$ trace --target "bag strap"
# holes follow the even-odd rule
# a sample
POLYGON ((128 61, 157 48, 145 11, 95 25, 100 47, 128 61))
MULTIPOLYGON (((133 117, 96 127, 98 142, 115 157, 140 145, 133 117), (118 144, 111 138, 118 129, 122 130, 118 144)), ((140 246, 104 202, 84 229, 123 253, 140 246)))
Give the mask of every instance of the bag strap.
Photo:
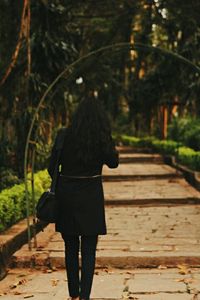
POLYGON ((56 139, 56 145, 55 145, 57 153, 55 166, 53 175, 50 188, 50 192, 54 194, 55 194, 55 191, 58 177, 59 173, 59 166, 61 154, 64 144, 64 142, 66 134, 67 128, 62 128, 58 134, 57 138, 56 139))

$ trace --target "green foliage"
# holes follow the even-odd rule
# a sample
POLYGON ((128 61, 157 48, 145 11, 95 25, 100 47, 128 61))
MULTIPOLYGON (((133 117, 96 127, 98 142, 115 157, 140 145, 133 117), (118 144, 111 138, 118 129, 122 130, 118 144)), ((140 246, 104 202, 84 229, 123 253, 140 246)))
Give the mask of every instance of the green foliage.
POLYGON ((0 179, 1 177, 0 184, 0 190, 7 188, 14 185, 14 184, 18 184, 20 183, 20 179, 17 176, 15 172, 11 169, 6 169, 2 168, 1 170, 0 168, 0 179))
POLYGON ((114 137, 117 141, 122 143, 125 145, 129 145, 135 147, 140 147, 152 149, 152 150, 162 154, 163 155, 175 155, 176 158, 179 163, 183 165, 187 166, 193 170, 199 171, 200 169, 200 151, 196 151, 188 147, 184 147, 180 142, 178 142, 171 140, 159 140, 154 137, 139 138, 126 135, 115 135, 114 137))
POLYGON ((190 148, 186 147, 180 147, 178 150, 177 156, 177 160, 182 164, 187 166, 188 167, 193 170, 200 170, 200 151, 196 151, 190 148))
MULTIPOLYGON (((0 194, 0 231, 4 230, 26 216, 25 190, 24 184, 23 183, 17 184, 10 188, 4 189, 0 194)), ((40 196, 49 186, 49 176, 46 170, 37 172, 35 175, 35 196, 36 202, 40 196)), ((31 200, 31 192, 30 173, 28 176, 28 190, 29 200, 31 200)))
POLYGON ((185 145, 199 152, 200 148, 200 119, 188 117, 184 117, 186 118, 173 118, 172 122, 169 127, 168 132, 169 137, 176 141, 180 141, 181 142, 185 145))
MULTIPOLYGON (((129 120, 129 116, 128 113, 122 112, 120 112, 112 122, 112 127, 113 131, 117 132, 119 134, 126 134, 128 132, 132 132, 130 133, 134 134, 134 123, 129 120)), ((113 98, 113 102, 115 101, 113 98)))
POLYGON ((128 145, 135 147, 139 146, 139 144, 140 138, 130 136, 124 135, 120 135, 122 136, 117 136, 117 140, 122 142, 123 144, 128 145))
POLYGON ((179 144, 177 142, 169 140, 158 140, 157 138, 153 137, 142 137, 142 138, 125 135, 122 135, 117 137, 118 141, 120 140, 123 143, 127 145, 130 145, 134 147, 138 147, 151 148, 156 151, 160 153, 167 154, 172 155, 170 154, 175 154, 178 148, 179 144))
POLYGON ((152 141, 152 148, 160 153, 169 155, 173 155, 177 153, 176 152, 179 146, 179 143, 176 142, 171 140, 158 140, 156 139, 152 141))
POLYGON ((35 168, 36 172, 38 170, 45 169, 47 165, 48 160, 50 156, 52 145, 47 143, 45 145, 44 141, 41 141, 41 140, 36 143, 36 149, 35 164, 35 168))
POLYGON ((128 142, 129 145, 139 147, 151 147, 153 142, 154 137, 145 137, 141 138, 137 137, 131 137, 124 135, 123 134, 123 139, 128 142))

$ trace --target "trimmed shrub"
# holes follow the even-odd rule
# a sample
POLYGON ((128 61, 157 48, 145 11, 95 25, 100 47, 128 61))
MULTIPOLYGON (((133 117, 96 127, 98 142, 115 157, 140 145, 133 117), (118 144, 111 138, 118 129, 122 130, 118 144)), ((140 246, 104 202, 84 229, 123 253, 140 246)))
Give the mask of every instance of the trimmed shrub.
POLYGON ((174 117, 171 123, 168 128, 168 134, 171 139, 177 141, 181 142, 188 147, 198 151, 200 150, 200 119, 198 118, 193 118, 189 117, 181 118, 174 117))
POLYGON ((200 171, 200 151, 196 151, 188 147, 184 147, 180 142, 178 142, 171 140, 159 140, 153 137, 141 138, 135 137, 131 137, 126 135, 122 135, 116 137, 117 140, 122 142, 123 144, 132 146, 137 147, 144 147, 149 148, 156 152, 160 153, 163 155, 175 155, 178 162, 183 165, 187 166, 193 170, 198 171, 200 171))
POLYGON ((158 152, 163 154, 172 155, 176 154, 177 151, 180 144, 177 142, 170 140, 153 140, 152 143, 152 148, 158 152))
POLYGON ((120 135, 122 136, 118 137, 120 140, 122 142, 126 145, 134 146, 138 147, 139 145, 140 138, 139 140, 139 138, 125 135, 120 135))
MULTIPOLYGON (((4 189, 0 194, 0 232, 4 230, 17 222, 26 216, 25 190, 24 183, 20 183, 22 184, 17 184, 10 188, 4 189)), ((34 177, 35 181, 35 195, 36 203, 42 193, 48 188, 50 183, 50 179, 47 170, 37 172, 34 177)), ((29 199, 31 202, 31 190, 30 173, 28 176, 28 191, 29 199)), ((32 214, 32 205, 30 205, 31 209, 32 214)))
POLYGON ((198 152, 190 148, 186 147, 180 147, 178 150, 177 155, 177 159, 179 163, 188 166, 190 169, 195 170, 200 170, 200 151, 198 151, 198 152))
POLYGON ((154 137, 145 137, 141 138, 124 135, 119 136, 115 138, 117 139, 117 140, 122 142, 123 144, 132 146, 137 147, 151 148, 155 151, 166 154, 174 154, 177 152, 176 151, 181 144, 177 142, 170 140, 159 140, 154 137))
POLYGON ((18 184, 21 183, 22 180, 19 179, 16 174, 12 169, 5 169, 1 168, 0 171, 0 179, 1 177, 0 184, 0 191, 6 188, 8 188, 14 185, 14 184, 18 184))

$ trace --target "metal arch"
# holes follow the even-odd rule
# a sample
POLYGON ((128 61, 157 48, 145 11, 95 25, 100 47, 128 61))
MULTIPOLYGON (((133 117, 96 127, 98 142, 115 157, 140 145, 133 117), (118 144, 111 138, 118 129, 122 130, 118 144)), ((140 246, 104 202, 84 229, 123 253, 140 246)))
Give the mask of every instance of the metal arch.
POLYGON ((72 77, 74 72, 74 68, 89 59, 99 54, 103 54, 109 51, 115 52, 125 50, 139 50, 152 51, 157 52, 163 55, 172 57, 189 66, 198 73, 200 73, 200 68, 189 60, 182 56, 174 52, 157 47, 140 43, 118 43, 110 45, 95 50, 80 58, 65 68, 54 80, 48 87, 41 98, 35 110, 27 136, 24 155, 24 176, 25 190, 26 208, 26 212, 28 235, 28 242, 29 250, 31 250, 31 243, 30 220, 30 204, 28 196, 27 170, 28 158, 28 154, 30 139, 35 121, 38 113, 41 107, 47 96, 52 89, 63 76, 69 72, 69 74, 66 79, 68 80, 72 77))

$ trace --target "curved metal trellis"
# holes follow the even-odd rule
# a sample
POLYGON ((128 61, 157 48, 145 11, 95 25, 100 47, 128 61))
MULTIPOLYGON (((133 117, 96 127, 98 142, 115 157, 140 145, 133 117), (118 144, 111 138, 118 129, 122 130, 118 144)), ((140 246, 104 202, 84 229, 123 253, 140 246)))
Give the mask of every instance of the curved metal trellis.
MULTIPOLYGON (((28 246, 30 251, 32 248, 31 244, 30 215, 30 200, 28 196, 28 183, 27 172, 28 160, 29 146, 31 143, 31 136, 36 119, 40 109, 47 96, 61 78, 65 76, 65 80, 68 82, 76 73, 76 68, 82 65, 89 60, 95 58, 96 56, 105 54, 106 52, 110 52, 115 53, 119 51, 128 50, 137 50, 135 51, 141 50, 151 52, 156 52, 163 55, 173 58, 189 66, 196 72, 200 74, 200 67, 197 66, 189 60, 178 54, 171 51, 156 47, 139 43, 118 43, 110 45, 95 50, 80 58, 65 68, 54 80, 49 86, 44 93, 39 102, 35 110, 31 123, 28 133, 26 141, 24 157, 24 178, 25 188, 26 208, 26 212, 28 235, 28 246)), ((32 182, 34 182, 33 173, 32 171, 32 182)))

